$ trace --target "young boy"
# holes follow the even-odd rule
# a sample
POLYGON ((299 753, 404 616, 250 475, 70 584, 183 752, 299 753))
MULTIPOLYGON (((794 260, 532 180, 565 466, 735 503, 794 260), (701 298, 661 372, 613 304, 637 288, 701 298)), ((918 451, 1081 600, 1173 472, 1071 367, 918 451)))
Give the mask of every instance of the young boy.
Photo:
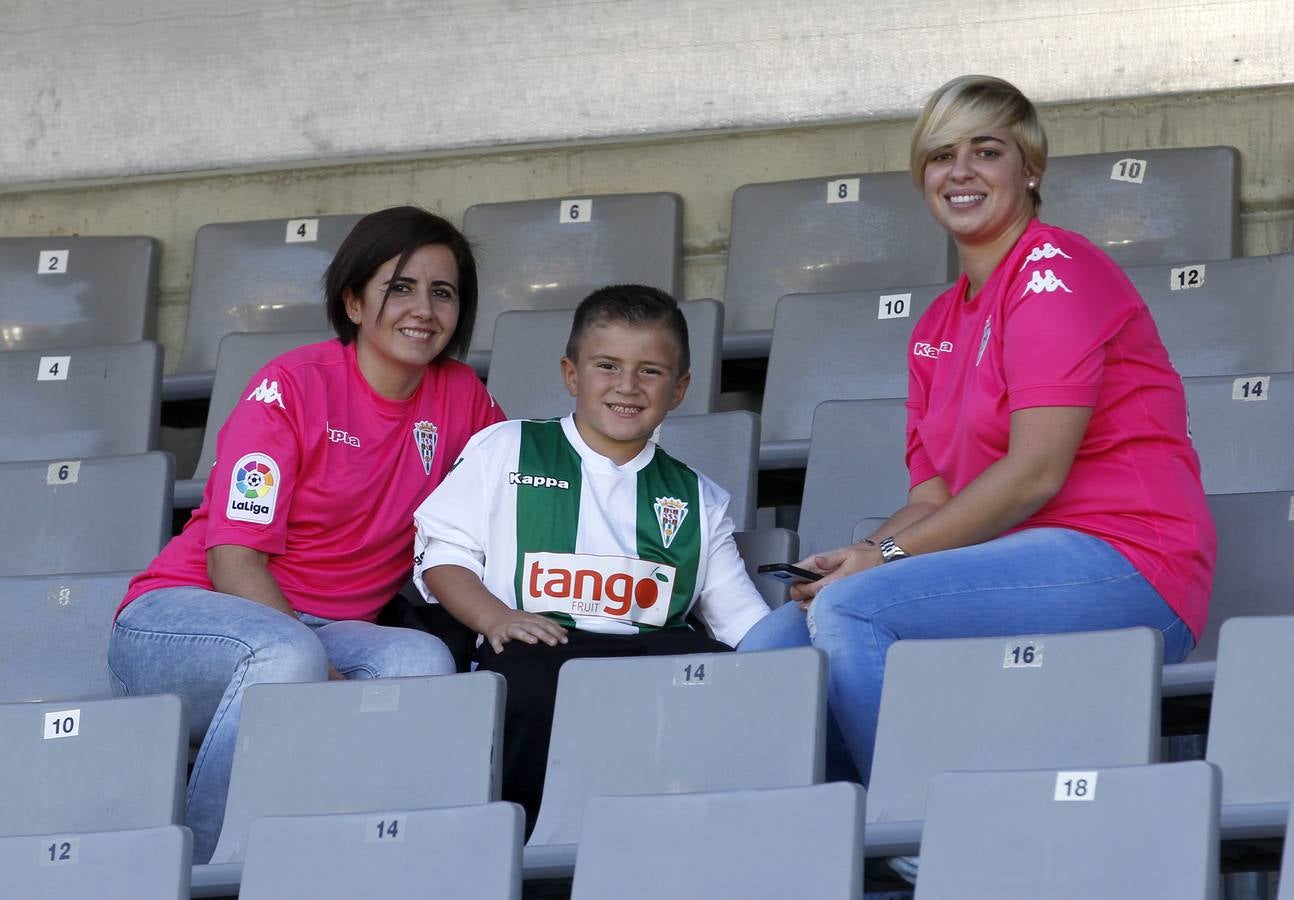
POLYGON ((727 651, 769 610, 748 577, 733 540, 726 492, 652 443, 654 430, 685 395, 690 362, 686 322, 674 299, 662 291, 639 285, 618 285, 597 290, 579 305, 561 365, 564 383, 576 400, 575 415, 551 421, 507 421, 484 429, 469 441, 453 470, 416 512, 415 582, 427 601, 441 603, 454 617, 481 635, 477 667, 502 673, 507 680, 502 796, 526 807, 528 835, 540 803, 559 667, 569 658, 727 651), (695 607, 714 638, 690 628, 685 619, 695 607))

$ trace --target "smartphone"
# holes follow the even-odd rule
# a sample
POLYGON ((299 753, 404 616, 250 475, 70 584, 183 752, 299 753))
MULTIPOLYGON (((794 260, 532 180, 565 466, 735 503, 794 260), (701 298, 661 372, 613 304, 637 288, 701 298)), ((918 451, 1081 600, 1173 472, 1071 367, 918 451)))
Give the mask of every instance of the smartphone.
POLYGON ((822 578, 822 575, 796 566, 789 563, 762 564, 757 570, 759 574, 774 578, 788 584, 796 584, 816 581, 822 578))

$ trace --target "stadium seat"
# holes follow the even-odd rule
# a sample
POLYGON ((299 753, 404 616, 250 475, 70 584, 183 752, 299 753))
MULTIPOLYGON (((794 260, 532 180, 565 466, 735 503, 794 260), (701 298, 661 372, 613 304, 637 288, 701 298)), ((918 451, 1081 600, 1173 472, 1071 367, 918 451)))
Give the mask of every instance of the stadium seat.
POLYGON ((357 215, 333 215, 302 218, 207 224, 199 229, 195 238, 193 268, 184 345, 176 372, 164 378, 164 400, 210 396, 220 339, 228 333, 314 330, 328 328, 323 298, 322 278, 337 249, 361 216, 357 215))
POLYGON ((1099 632, 937 640, 900 640, 888 651, 868 798, 868 856, 915 852, 916 832, 925 816, 927 783, 937 773, 958 770, 1002 770, 1040 767, 1086 769, 1155 763, 1159 739, 1162 636, 1150 628, 1134 628, 1099 632))
MULTIPOLYGON (((511 419, 544 419, 567 415, 572 411, 575 403, 562 381, 559 361, 564 354, 573 319, 573 310, 527 310, 502 310, 494 324, 494 338, 487 384, 491 393, 511 419)), ((714 411, 718 400, 723 320, 723 308, 716 300, 695 300, 680 304, 688 326, 691 363, 691 381, 683 401, 671 415, 695 415, 714 411)))
POLYGON ((260 818, 251 824, 239 900, 349 900, 366 897, 412 900, 416 898, 479 898, 483 900, 520 900, 523 813, 518 805, 504 803, 489 803, 476 806, 428 810, 401 809, 372 813, 260 818))
POLYGON ((49 348, 71 348, 142 341, 155 337, 157 274, 160 247, 154 238, 143 236, 117 237, 56 237, 0 238, 0 350, 41 350, 49 348))
POLYGON ((770 607, 775 608, 786 602, 788 586, 772 578, 758 574, 759 565, 784 562, 794 562, 800 558, 798 536, 796 532, 781 528, 764 529, 735 532, 734 538, 752 581, 770 607))
POLYGON ((1066 771, 949 772, 934 776, 930 783, 915 900, 997 900, 1004 897, 1065 898, 1100 898, 1104 900, 1138 900, 1150 896, 1189 900, 1217 900, 1219 885, 1218 769, 1206 762, 1193 762, 1066 771))
POLYGON ((123 345, 0 353, 0 421, 10 424, 0 430, 0 461, 29 460, 141 453, 158 448, 162 353, 160 347, 149 340, 123 345))
POLYGON ((1287 451, 1294 443, 1294 373, 1276 373, 1182 379, 1186 393, 1191 439, 1200 459, 1203 485, 1208 494, 1222 494, 1294 490, 1294 455, 1287 451))
POLYGON ((956 275, 956 257, 947 234, 932 217, 907 172, 888 172, 743 185, 733 193, 731 231, 724 292, 725 326, 729 333, 766 331, 774 326, 774 305, 786 294, 855 291, 899 285, 921 285, 947 282, 956 275))
POLYGON ((170 693, 140 697, 36 703, 0 704, 0 824, 0 836, 139 829, 182 823, 188 728, 181 699, 170 693))
POLYGON ((827 401, 816 408, 808 456, 798 530, 802 554, 823 552, 849 544, 858 519, 872 516, 887 517, 905 505, 909 486, 905 457, 906 412, 903 399, 827 401))
POLYGON ((1147 303, 1175 367, 1183 377, 1289 372, 1294 371, 1294 254, 1285 254, 1199 262, 1185 261, 1130 269, 1126 272, 1147 303))
POLYGON ((746 900, 784 900, 791 897, 818 900, 854 900, 863 896, 863 789, 859 785, 840 782, 802 787, 695 794, 597 798, 588 802, 571 900, 656 900, 660 898, 742 898, 746 900), (647 874, 640 869, 644 860, 661 861, 647 874))
POLYGON ((0 838, 0 880, 6 896, 32 900, 189 900, 191 843, 193 838, 185 826, 167 825, 154 828, 102 832, 66 833, 0 838))
POLYGON ((6 635, 4 650, 0 657, 0 703, 40 700, 108 698, 112 694, 107 662, 108 641, 115 615, 133 572, 103 574, 0 578, 0 634, 6 635))
POLYGON ((47 461, 0 463, 0 496, 5 497, 6 513, 0 517, 0 577, 53 575, 70 572, 139 571, 146 567, 170 536, 174 465, 168 453, 153 452, 142 454, 47 461))
POLYGON ((1236 148, 1214 147, 1122 151, 1050 158, 1040 190, 1044 199, 1041 212, 1044 222, 1077 231, 1107 252, 1123 267, 1221 259, 1240 256, 1239 172, 1240 158, 1236 148))
POLYGON ((708 476, 731 495, 728 513, 738 530, 751 528, 755 525, 757 460, 760 426, 759 417, 747 411, 730 411, 698 415, 669 414, 660 427, 659 444, 667 453, 708 476))
POLYGON ((217 436, 236 403, 245 398, 245 392, 254 373, 276 356, 302 345, 328 340, 336 336, 332 331, 309 331, 244 333, 229 333, 220 339, 214 377, 201 450, 193 478, 176 481, 174 501, 177 508, 195 508, 201 503, 209 471, 215 462, 217 436))
POLYGON ((542 309, 573 309, 592 290, 613 283, 641 283, 665 290, 678 298, 682 290, 681 198, 671 192, 569 197, 473 205, 464 214, 463 231, 473 245, 478 266, 480 293, 472 351, 489 351, 496 317, 505 310, 542 309))

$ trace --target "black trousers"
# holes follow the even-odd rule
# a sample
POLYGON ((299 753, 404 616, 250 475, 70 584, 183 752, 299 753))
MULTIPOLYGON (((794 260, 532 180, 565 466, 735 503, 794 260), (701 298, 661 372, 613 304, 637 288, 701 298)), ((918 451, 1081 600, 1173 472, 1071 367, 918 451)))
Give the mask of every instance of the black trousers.
POLYGON ((505 644, 502 653, 495 653, 487 642, 478 647, 478 669, 499 672, 507 681, 502 763, 502 800, 519 803, 525 810, 527 839, 533 829, 540 804, 548 755, 559 669, 568 659, 669 655, 731 651, 729 646, 688 627, 677 627, 633 635, 609 635, 571 629, 567 631, 568 643, 552 647, 542 643, 531 645, 516 640, 505 644))

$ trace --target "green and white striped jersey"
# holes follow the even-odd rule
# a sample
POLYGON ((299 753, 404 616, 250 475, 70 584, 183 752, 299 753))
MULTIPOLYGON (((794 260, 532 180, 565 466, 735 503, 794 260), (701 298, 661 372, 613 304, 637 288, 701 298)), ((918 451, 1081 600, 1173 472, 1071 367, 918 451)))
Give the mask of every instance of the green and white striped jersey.
POLYGON ((635 458, 620 466, 590 448, 580 436, 570 415, 557 421, 507 421, 488 427, 471 438, 451 472, 415 513, 415 585, 430 600, 420 574, 430 567, 449 564, 465 567, 479 576, 488 590, 509 606, 550 616, 566 626, 603 633, 627 633, 681 625, 694 605, 716 638, 733 646, 769 610, 748 577, 732 538, 733 526, 726 513, 729 497, 719 486, 650 443, 635 458))

